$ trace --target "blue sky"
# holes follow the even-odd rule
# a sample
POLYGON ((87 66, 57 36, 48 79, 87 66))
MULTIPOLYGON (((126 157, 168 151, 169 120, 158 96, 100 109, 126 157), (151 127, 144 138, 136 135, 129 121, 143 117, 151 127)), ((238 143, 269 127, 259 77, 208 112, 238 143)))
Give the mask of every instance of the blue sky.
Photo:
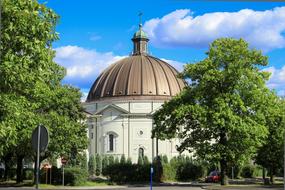
POLYGON ((271 2, 228 2, 224 1, 218 2, 211 1, 169 0, 156 0, 132 1, 128 0, 114 1, 106 0, 102 1, 86 0, 79 1, 71 0, 49 0, 46 4, 61 16, 57 29, 60 35, 60 40, 54 43, 54 47, 57 52, 55 61, 67 68, 67 76, 63 82, 79 87, 85 95, 100 72, 107 66, 117 60, 129 55, 132 50, 131 37, 137 29, 139 21, 138 12, 143 11, 143 28, 149 34, 150 40, 149 48, 152 55, 166 60, 180 71, 185 63, 201 60, 210 42, 217 37, 242 37, 249 41, 251 47, 263 50, 265 54, 269 56, 270 63, 264 69, 273 73, 268 85, 271 88, 275 88, 279 95, 285 95, 285 3, 271 2))

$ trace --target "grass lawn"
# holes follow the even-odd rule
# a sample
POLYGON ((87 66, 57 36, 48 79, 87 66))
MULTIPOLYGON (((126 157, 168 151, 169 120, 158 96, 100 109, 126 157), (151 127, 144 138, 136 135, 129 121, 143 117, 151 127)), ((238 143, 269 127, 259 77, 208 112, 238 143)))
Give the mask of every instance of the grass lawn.
POLYGON ((232 190, 262 190, 269 190, 267 189, 274 190, 283 190, 283 185, 277 184, 279 185, 230 185, 224 186, 216 185, 204 187, 204 189, 211 190, 232 190))
MULTIPOLYGON (((30 187, 35 186, 32 182, 31 180, 26 180, 22 183, 17 184, 16 181, 12 180, 8 181, 6 181, 0 182, 0 187, 21 187, 25 186, 26 187, 30 187)), ((92 181, 88 181, 81 185, 79 186, 86 186, 90 187, 95 186, 103 186, 114 185, 109 182, 110 181, 104 180, 94 180, 92 181)), ((39 184, 40 189, 41 188, 50 189, 55 188, 62 187, 62 185, 57 185, 43 184, 39 184)))

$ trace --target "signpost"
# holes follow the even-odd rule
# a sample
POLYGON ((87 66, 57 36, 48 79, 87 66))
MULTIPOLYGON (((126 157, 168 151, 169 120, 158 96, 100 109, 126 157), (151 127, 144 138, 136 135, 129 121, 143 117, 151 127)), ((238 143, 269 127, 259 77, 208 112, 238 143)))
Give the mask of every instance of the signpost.
MULTIPOLYGON (((48 184, 48 176, 49 168, 50 170, 52 166, 48 164, 44 164, 43 168, 46 170, 46 184, 48 184)), ((51 171, 50 174, 51 176, 51 171)))
POLYGON ((48 145, 49 140, 48 131, 43 125, 38 125, 37 128, 35 128, 32 134, 32 148, 37 152, 36 169, 36 189, 39 189, 39 180, 40 162, 40 153, 45 151, 48 145))
POLYGON ((64 166, 67 162, 67 159, 63 157, 61 158, 62 168, 62 184, 64 187, 64 166))

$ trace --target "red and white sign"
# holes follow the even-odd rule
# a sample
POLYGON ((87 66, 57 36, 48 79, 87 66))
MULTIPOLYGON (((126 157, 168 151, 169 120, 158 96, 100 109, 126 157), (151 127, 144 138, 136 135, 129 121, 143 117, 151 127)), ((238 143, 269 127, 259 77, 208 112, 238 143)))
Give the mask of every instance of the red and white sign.
POLYGON ((67 162, 67 159, 63 157, 61 158, 61 162, 64 166, 67 162))

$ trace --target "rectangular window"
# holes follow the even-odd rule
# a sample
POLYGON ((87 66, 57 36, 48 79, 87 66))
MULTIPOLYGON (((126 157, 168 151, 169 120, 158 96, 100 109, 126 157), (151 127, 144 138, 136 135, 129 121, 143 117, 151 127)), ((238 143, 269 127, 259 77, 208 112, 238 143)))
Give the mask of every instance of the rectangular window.
POLYGON ((109 137, 109 151, 114 151, 114 138, 113 134, 110 134, 109 137))
POLYGON ((91 132, 91 139, 93 139, 93 132, 91 132))

